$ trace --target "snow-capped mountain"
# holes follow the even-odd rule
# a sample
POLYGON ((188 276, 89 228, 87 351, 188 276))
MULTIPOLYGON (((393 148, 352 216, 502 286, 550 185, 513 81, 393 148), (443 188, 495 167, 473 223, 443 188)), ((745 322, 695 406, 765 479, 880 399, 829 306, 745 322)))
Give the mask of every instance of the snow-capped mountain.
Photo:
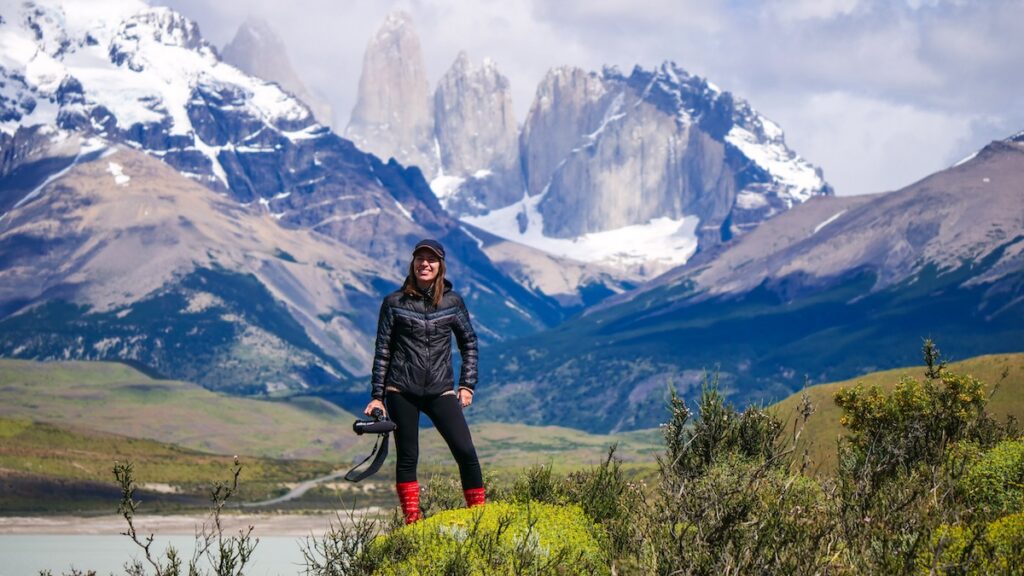
MULTIPOLYGON (((483 340, 490 341, 528 333, 558 319, 562 313, 556 303, 523 287, 495 266, 462 227, 443 210, 418 169, 383 161, 362 151, 317 122, 306 106, 275 83, 250 76, 221 60, 194 23, 174 11, 135 0, 3 1, 0 25, 0 233, 12 224, 14 217, 58 187, 68 171, 92 158, 93 149, 70 144, 82 140, 136 149, 173 167, 179 174, 226 197, 240 209, 257 211, 283 229, 302 229, 332 238, 372 261, 380 272, 372 285, 377 296, 396 287, 393 272, 406 269, 410 247, 422 237, 436 237, 448 247, 450 275, 469 302, 483 340)), ((366 352, 373 342, 354 333, 344 343, 357 348, 339 360, 356 375, 366 369, 366 352)), ((28 314, 56 292, 0 302, 4 315, 28 314)), ((354 317, 380 304, 369 297, 351 301, 354 317)), ((96 304, 70 292, 74 305, 96 304)))
MULTIPOLYGON (((376 142, 378 154, 420 161, 439 200, 465 223, 504 240, 516 242, 560 259, 609 268, 623 281, 643 281, 685 261, 700 249, 706 249, 754 228, 760 223, 814 196, 833 193, 817 169, 786 146, 782 130, 746 102, 669 62, 649 71, 638 67, 628 76, 611 67, 597 73, 566 66, 551 70, 541 83, 518 137, 518 149, 511 147, 511 97, 508 82, 491 61, 476 69, 462 53, 436 87, 433 119, 417 114, 414 121, 404 120, 423 98, 422 55, 409 17, 391 16, 367 49, 359 100, 380 106, 377 123, 394 134, 410 134, 396 143, 376 142), (429 157, 430 134, 424 127, 433 122, 437 159, 429 157), (408 66, 416 80, 412 86, 395 71, 408 66), (411 136, 409 121, 421 128, 411 136)), ((484 250, 503 266, 525 270, 536 266, 501 260, 515 251, 493 252, 493 243, 482 242, 484 250)), ((527 283, 545 291, 554 287, 540 278, 526 278, 527 283)), ((365 116, 359 104, 353 118, 365 116)))
POLYGON ((305 85, 294 70, 288 56, 286 47, 269 23, 264 20, 250 16, 241 24, 234 37, 221 51, 222 60, 253 76, 276 82, 283 88, 310 107, 317 121, 330 127, 333 122, 333 112, 330 105, 321 97, 312 93, 305 85))
POLYGON ((209 134, 210 105, 223 104, 229 114, 247 119, 256 126, 266 126, 288 139, 313 138, 323 130, 313 122, 309 109, 274 84, 247 75, 219 60, 215 49, 202 38, 195 23, 167 8, 150 6, 139 0, 112 0, 101 2, 43 0, 39 2, 4 1, 4 20, 0 27, 0 65, 4 80, 0 129, 11 135, 23 126, 48 125, 68 130, 82 130, 117 140, 125 140, 159 155, 191 177, 224 191, 231 187, 222 154, 245 153, 267 144, 252 138, 241 151, 228 146, 228 134, 209 134))
POLYGON ((498 235, 558 254, 588 261, 610 262, 625 267, 643 267, 648 275, 685 262, 700 247, 710 247, 816 195, 832 193, 818 170, 786 147, 780 127, 754 111, 749 104, 668 62, 651 72, 638 67, 628 77, 609 67, 599 74, 568 67, 552 70, 541 84, 522 131, 521 146, 527 191, 519 203, 466 221, 498 235))

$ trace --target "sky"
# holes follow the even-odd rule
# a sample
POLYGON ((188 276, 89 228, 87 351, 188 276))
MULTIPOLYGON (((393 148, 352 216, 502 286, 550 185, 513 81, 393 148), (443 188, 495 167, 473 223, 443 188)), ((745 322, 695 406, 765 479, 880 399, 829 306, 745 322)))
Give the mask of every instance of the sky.
POLYGON ((476 62, 488 56, 511 81, 516 116, 522 123, 539 82, 551 67, 570 65, 594 71, 611 64, 627 72, 637 65, 650 68, 668 59, 742 98, 783 128, 788 146, 819 167, 839 195, 874 193, 898 189, 952 164, 990 142, 1024 131, 1024 0, 294 0, 240 0, 228 3, 199 0, 154 0, 174 8, 199 23, 204 36, 220 48, 230 41, 241 22, 250 15, 266 19, 285 42, 294 68, 309 88, 333 104, 336 128, 343 131, 354 103, 365 46, 391 10, 409 12, 419 33, 429 78, 436 83, 462 49, 476 62))

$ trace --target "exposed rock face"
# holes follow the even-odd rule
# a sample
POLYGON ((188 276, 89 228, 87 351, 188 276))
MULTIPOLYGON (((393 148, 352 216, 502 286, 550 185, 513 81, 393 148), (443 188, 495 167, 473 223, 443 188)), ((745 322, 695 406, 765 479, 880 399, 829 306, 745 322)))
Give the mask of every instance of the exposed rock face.
POLYGON ((346 134, 359 148, 384 158, 393 157, 404 165, 417 165, 428 179, 437 174, 438 162, 434 133, 433 109, 419 39, 407 14, 399 12, 390 15, 377 33, 370 41, 366 49, 356 102, 346 134))
POLYGON ((612 100, 600 75, 572 67, 561 67, 550 70, 538 87, 534 101, 524 123, 521 137, 523 165, 528 192, 531 196, 541 194, 552 179, 557 167, 574 149, 582 136, 590 133, 601 124, 604 110, 612 100))
POLYGON ((545 196, 539 205, 545 236, 567 238, 644 223, 654 218, 696 216, 702 221, 698 233, 702 244, 714 243, 817 194, 829 193, 828 187, 811 166, 786 149, 779 130, 740 101, 669 63, 652 72, 637 68, 627 77, 610 68, 599 74, 571 68, 557 69, 545 76, 524 126, 521 142, 529 194, 545 196), (768 151, 775 155, 770 163, 754 157, 768 151))
POLYGON ((333 125, 333 113, 329 104, 321 98, 310 92, 295 73, 283 42, 267 22, 251 16, 239 28, 233 40, 224 47, 220 55, 224 61, 251 75, 276 82, 308 106, 318 121, 329 126, 333 125))
POLYGON ((527 194, 516 203, 479 215, 462 215, 463 221, 500 237, 562 257, 618 269, 621 278, 640 282, 686 262, 694 254, 719 244, 816 195, 833 193, 815 168, 786 147, 781 129, 740 100, 667 62, 651 72, 638 67, 627 77, 611 67, 598 74, 574 68, 553 69, 542 81, 521 133, 521 158, 527 194))
MULTIPOLYGON (((486 59, 481 67, 474 67, 465 52, 460 52, 452 66, 439 82, 434 97, 436 130, 444 176, 456 179, 457 186, 448 185, 451 196, 439 195, 446 208, 457 214, 476 214, 511 204, 522 197, 522 179, 519 158, 518 131, 514 116, 508 79, 499 73, 495 64, 486 59)), ((435 192, 444 187, 435 185, 435 192)))

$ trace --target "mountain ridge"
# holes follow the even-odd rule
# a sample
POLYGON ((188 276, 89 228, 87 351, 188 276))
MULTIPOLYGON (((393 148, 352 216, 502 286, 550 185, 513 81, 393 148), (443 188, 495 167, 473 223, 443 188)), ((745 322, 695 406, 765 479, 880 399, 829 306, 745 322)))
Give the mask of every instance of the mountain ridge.
POLYGON ((805 384, 848 378, 861 372, 914 363, 920 338, 939 339, 946 351, 958 357, 1020 351, 1024 337, 1024 216, 1019 209, 1023 202, 1024 149, 1018 142, 1000 141, 987 146, 974 159, 882 196, 817 198, 764 223, 755 230, 632 291, 614 296, 547 332, 503 345, 487 378, 497 385, 485 409, 489 418, 501 419, 507 412, 542 421, 550 419, 589 430, 621 430, 648 426, 664 415, 664 391, 671 385, 687 398, 695 398, 707 374, 718 373, 725 392, 737 403, 778 399, 805 384))

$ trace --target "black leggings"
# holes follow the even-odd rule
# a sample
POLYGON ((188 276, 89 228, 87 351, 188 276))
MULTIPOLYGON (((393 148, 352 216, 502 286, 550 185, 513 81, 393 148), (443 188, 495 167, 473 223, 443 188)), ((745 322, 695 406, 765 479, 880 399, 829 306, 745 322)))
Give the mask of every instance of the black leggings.
POLYGON ((470 432, 457 397, 451 394, 435 396, 419 397, 404 393, 386 392, 386 402, 389 416, 398 426, 394 434, 397 454, 396 482, 409 482, 417 479, 419 416, 421 411, 427 414, 448 445, 458 465, 463 489, 482 488, 483 484, 481 469, 470 432))

